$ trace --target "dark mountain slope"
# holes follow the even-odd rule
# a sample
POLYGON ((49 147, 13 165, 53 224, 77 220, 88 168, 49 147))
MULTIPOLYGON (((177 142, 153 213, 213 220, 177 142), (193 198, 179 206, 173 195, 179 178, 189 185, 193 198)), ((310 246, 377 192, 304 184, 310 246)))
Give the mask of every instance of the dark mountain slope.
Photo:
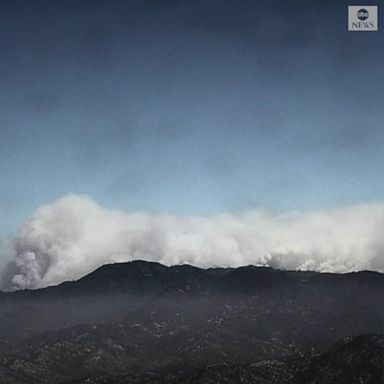
POLYGON ((146 384, 168 383, 173 384, 207 384, 226 383, 235 384, 239 383, 248 384, 353 384, 379 384, 384 382, 384 336, 376 335, 363 335, 355 338, 349 338, 338 342, 328 350, 309 361, 304 358, 296 360, 273 360, 261 361, 246 365, 239 365, 219 364, 210 366, 188 375, 170 377, 157 375, 137 374, 139 373, 107 378, 89 378, 74 382, 72 384, 125 384, 129 383, 146 384))
POLYGON ((303 370, 299 377, 298 384, 375 384, 384 383, 384 337, 381 335, 364 335, 353 338, 348 338, 339 342, 320 356, 313 359, 309 365, 303 370))
POLYGON ((201 269, 189 266, 166 267, 159 264, 138 261, 104 266, 78 281, 38 290, 0 294, 0 382, 13 384, 30 383, 57 383, 83 377, 114 376, 136 372, 153 373, 153 377, 168 375, 181 375, 204 370, 207 365, 225 364, 229 366, 244 367, 258 361, 292 358, 307 359, 344 337, 370 333, 375 334, 384 333, 384 312, 381 305, 384 289, 384 279, 382 273, 364 272, 342 275, 281 271, 250 266, 236 269, 201 269))

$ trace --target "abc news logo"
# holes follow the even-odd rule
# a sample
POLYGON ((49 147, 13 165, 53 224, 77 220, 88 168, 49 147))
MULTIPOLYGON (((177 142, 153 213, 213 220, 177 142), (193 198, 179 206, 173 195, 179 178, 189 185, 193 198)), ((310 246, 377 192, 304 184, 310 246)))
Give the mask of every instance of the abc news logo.
POLYGON ((348 31, 378 31, 378 15, 377 6, 348 6, 348 31))
POLYGON ((359 10, 357 14, 357 18, 362 21, 364 21, 368 19, 369 17, 369 12, 367 10, 363 9, 362 9, 360 10, 359 10))

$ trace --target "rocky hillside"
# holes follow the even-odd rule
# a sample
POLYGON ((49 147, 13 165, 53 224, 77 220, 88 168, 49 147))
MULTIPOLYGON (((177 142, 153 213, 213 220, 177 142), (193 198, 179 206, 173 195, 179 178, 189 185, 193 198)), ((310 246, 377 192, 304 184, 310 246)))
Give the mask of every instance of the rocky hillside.
POLYGON ((338 342, 328 350, 309 360, 301 359, 267 360, 244 365, 217 364, 209 366, 194 373, 182 376, 167 376, 143 374, 131 374, 105 378, 89 378, 70 383, 73 384, 155 384, 167 382, 173 384, 209 384, 224 383, 235 384, 239 383, 248 384, 334 384, 378 384, 384 382, 383 368, 384 362, 384 337, 379 335, 363 335, 352 339, 347 338, 338 342))

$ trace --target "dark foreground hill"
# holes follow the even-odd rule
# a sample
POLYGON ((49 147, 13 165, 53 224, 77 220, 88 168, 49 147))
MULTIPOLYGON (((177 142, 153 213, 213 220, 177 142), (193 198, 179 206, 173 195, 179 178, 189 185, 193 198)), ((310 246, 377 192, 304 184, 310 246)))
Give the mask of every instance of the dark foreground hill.
POLYGON ((378 384, 384 382, 383 370, 384 360, 384 337, 379 335, 362 335, 352 339, 348 338, 337 343, 327 351, 308 360, 304 358, 298 359, 269 360, 243 365, 218 364, 209 366, 191 374, 181 376, 138 374, 130 374, 106 378, 89 378, 70 383, 72 384, 158 384, 166 382, 172 384, 207 384, 226 383, 233 384, 237 383, 248 384, 333 384, 378 384))
POLYGON ((340 275, 309 272, 293 272, 253 267, 203 270, 189 266, 164 267, 158 263, 136 262, 108 265, 79 280, 44 289, 0 294, 0 384, 27 384, 76 382, 83 383, 155 383, 159 382, 192 383, 236 382, 249 383, 382 383, 384 314, 382 303, 384 288, 384 275, 372 272, 363 272, 340 275))

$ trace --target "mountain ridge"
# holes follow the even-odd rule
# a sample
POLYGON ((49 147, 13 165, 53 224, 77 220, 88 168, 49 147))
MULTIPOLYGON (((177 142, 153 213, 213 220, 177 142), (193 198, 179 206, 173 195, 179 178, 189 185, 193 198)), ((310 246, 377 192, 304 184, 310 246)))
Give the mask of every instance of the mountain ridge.
MULTIPOLYGON (((246 366, 255 362, 278 361, 269 369, 281 379, 281 374, 291 372, 293 363, 279 367, 285 361, 300 361, 308 368, 309 361, 340 340, 365 334, 384 334, 384 314, 380 305, 384 290, 384 275, 377 272, 361 272, 345 274, 328 274, 306 271, 283 271, 266 267, 246 266, 238 268, 213 268, 203 269, 187 265, 167 267, 160 264, 138 261, 102 266, 79 280, 41 289, 1 293, 0 301, 0 383, 5 384, 57 384, 85 378, 130 376, 130 382, 146 383, 148 372, 161 378, 192 373, 200 380, 191 383, 209 383, 212 377, 227 378, 237 372, 247 378, 258 377, 264 369, 246 366), (227 364, 231 368, 204 373, 208 365, 227 364)), ((367 341, 368 351, 377 351, 376 342, 367 341)), ((325 365, 335 374, 339 368, 326 361, 325 365)), ((323 364, 310 369, 320 375, 323 364)))
POLYGON ((288 275, 294 276, 298 279, 302 278, 323 279, 327 277, 340 280, 353 277, 358 280, 370 280, 375 279, 380 280, 384 280, 384 273, 371 270, 366 270, 343 273, 322 272, 307 270, 290 270, 278 269, 267 266, 257 266, 252 264, 236 267, 215 267, 203 268, 187 264, 183 264, 167 266, 157 262, 147 261, 138 259, 131 261, 105 264, 88 273, 76 280, 66 281, 57 285, 53 285, 45 287, 33 289, 26 289, 10 291, 0 291, 0 297, 12 293, 17 294, 31 292, 42 292, 45 290, 53 290, 59 288, 65 288, 91 281, 96 278, 108 278, 111 273, 113 274, 113 279, 121 282, 122 278, 153 277, 153 274, 157 275, 162 274, 166 277, 174 276, 178 273, 184 273, 184 277, 189 274, 221 278, 227 277, 236 274, 241 274, 245 277, 247 273, 258 273, 260 278, 263 274, 270 274, 269 277, 273 274, 288 275))

